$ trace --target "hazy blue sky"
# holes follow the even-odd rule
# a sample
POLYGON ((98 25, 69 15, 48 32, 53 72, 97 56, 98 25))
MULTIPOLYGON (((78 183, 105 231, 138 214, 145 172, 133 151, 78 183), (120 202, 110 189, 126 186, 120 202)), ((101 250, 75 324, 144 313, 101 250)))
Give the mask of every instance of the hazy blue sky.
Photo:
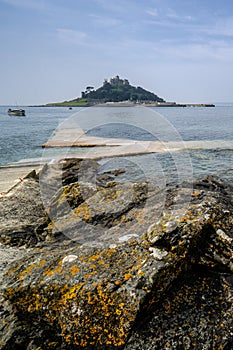
POLYGON ((32 104, 59 101, 78 97, 88 84, 97 87, 101 86, 104 79, 118 75, 129 80, 133 85, 141 86, 170 101, 185 102, 212 102, 233 100, 233 0, 227 0, 76 0, 0 0, 0 82, 1 86, 0 104, 32 104))

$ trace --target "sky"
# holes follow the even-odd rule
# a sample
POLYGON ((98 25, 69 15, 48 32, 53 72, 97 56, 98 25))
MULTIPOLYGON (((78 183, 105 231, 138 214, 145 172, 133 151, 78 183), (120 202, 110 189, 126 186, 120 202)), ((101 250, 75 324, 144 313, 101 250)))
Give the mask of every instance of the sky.
POLYGON ((73 99, 80 96, 87 86, 100 87, 104 80, 118 75, 122 78, 129 80, 132 85, 142 87, 169 101, 193 103, 228 102, 233 101, 233 0, 77 0, 0 0, 0 105, 21 105, 42 104, 73 99))

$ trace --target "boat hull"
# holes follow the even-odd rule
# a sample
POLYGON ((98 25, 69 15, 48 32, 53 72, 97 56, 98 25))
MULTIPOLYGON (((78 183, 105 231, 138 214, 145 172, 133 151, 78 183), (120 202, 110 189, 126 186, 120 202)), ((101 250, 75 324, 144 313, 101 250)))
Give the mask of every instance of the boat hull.
POLYGON ((25 116, 25 110, 21 109, 17 110, 8 109, 8 115, 11 116, 25 116))

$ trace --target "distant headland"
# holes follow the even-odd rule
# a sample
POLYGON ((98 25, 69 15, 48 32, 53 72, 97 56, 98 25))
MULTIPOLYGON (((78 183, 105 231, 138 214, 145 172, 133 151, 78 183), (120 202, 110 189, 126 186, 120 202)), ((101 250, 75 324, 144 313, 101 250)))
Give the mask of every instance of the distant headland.
POLYGON ((157 107, 184 107, 191 106, 212 107, 215 105, 211 104, 178 104, 175 102, 166 102, 165 100, 154 93, 147 90, 139 86, 136 87, 131 85, 127 79, 121 79, 118 75, 109 80, 105 79, 101 87, 96 89, 92 86, 87 86, 84 91, 81 92, 81 97, 78 97, 72 100, 60 102, 49 103, 44 106, 53 107, 78 107, 101 106, 133 106, 138 104, 141 105, 157 107))

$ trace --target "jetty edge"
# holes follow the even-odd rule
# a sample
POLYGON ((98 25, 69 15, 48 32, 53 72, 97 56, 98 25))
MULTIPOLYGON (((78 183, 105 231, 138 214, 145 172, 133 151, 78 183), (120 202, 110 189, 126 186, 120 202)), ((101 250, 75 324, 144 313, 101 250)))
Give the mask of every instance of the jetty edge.
POLYGON ((17 162, 19 163, 14 163, 3 166, 0 166, 0 196, 6 196, 10 190, 11 190, 21 182, 22 182, 26 179, 31 176, 33 176, 41 170, 42 165, 40 164, 26 164, 22 162, 17 162))
POLYGON ((98 173, 100 163, 88 159, 85 170, 85 183, 77 176, 83 161, 76 159, 63 159, 56 163, 46 164, 40 173, 40 181, 37 176, 32 176, 19 183, 11 192, 9 196, 0 198, 1 225, 0 230, 0 241, 7 255, 7 249, 14 248, 15 262, 5 260, 0 263, 3 275, 0 288, 1 306, 0 310, 1 350, 43 348, 50 349, 114 349, 125 350, 148 349, 166 349, 169 343, 175 349, 204 349, 232 348, 232 298, 233 294, 232 277, 232 243, 233 187, 227 182, 213 176, 182 184, 179 188, 170 186, 164 187, 166 202, 161 208, 161 192, 143 182, 129 184, 118 181, 118 175, 127 169, 116 169, 110 172, 98 173), (45 210, 41 195, 41 181, 47 194, 51 193, 51 201, 45 210), (55 175, 62 169, 62 186, 53 194, 61 175, 55 175), (67 202, 75 215, 70 221, 67 202), (98 186, 93 186, 93 174, 99 174, 95 180, 98 186), (184 205, 189 197, 189 206, 184 205))

